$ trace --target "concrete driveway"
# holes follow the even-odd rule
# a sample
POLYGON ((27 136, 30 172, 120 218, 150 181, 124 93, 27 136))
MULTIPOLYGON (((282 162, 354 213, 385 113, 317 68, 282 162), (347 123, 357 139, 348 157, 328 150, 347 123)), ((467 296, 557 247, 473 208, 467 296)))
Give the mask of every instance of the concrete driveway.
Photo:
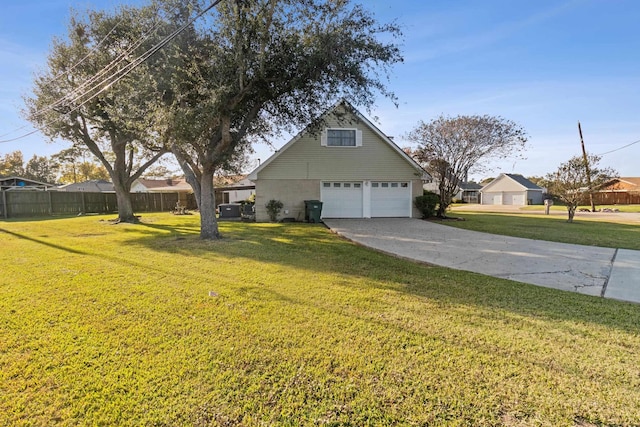
POLYGON ((474 272, 496 277, 585 294, 640 303, 640 251, 594 247, 550 242, 495 235, 459 229, 432 222, 415 219, 325 219, 324 223, 334 232, 354 242, 387 253, 409 259, 446 267, 474 272))

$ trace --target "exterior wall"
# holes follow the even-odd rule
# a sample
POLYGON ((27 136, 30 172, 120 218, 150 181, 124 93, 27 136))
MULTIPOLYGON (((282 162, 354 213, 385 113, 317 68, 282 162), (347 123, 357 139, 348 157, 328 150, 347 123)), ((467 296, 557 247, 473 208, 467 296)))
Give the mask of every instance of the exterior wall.
POLYGON ((240 202, 248 199, 252 194, 256 194, 254 189, 247 189, 245 190, 234 190, 224 191, 224 199, 226 203, 231 203, 240 202))
MULTIPOLYGON (((269 217, 265 206, 270 199, 280 200, 284 205, 279 218, 293 218, 299 221, 304 220, 305 212, 305 200, 320 200, 321 184, 322 180, 291 180, 287 179, 271 180, 256 180, 256 198, 255 209, 257 222, 269 222, 269 217)), ((413 179, 411 183, 412 197, 411 195, 412 213, 412 218, 420 218, 421 214, 413 204, 414 198, 423 194, 422 183, 421 179, 413 179)))
POLYGON ((509 178, 504 176, 500 176, 486 186, 486 191, 491 193, 498 192, 521 192, 525 190, 521 185, 509 178))
POLYGON ((497 204, 506 205, 510 204, 517 205, 526 205, 530 202, 533 204, 542 204, 543 200, 542 191, 534 191, 531 190, 527 191, 523 191, 517 192, 513 191, 509 192, 503 191, 482 192, 481 199, 481 205, 492 205, 497 204), (513 195, 522 196, 519 200, 523 200, 523 203, 509 203, 509 200, 513 200, 513 195), (500 197, 500 203, 494 203, 497 197, 500 197))
POLYGON ((531 204, 538 205, 538 204, 542 204, 544 203, 543 196, 543 191, 528 191, 527 198, 527 199, 531 201, 531 204))
POLYGON ((359 128, 362 132, 362 147, 333 147, 321 146, 320 135, 305 134, 281 153, 264 169, 257 174, 257 179, 324 180, 348 181, 355 180, 405 181, 421 178, 421 174, 414 168, 397 152, 387 144, 382 141, 376 133, 360 122, 356 123, 340 122, 334 119, 328 119, 329 127, 359 128))
POLYGON ((271 198, 283 202, 283 208, 278 218, 294 218, 300 221, 304 220, 305 210, 304 200, 319 200, 321 180, 290 180, 286 179, 270 180, 261 180, 256 181, 256 197, 255 210, 257 222, 269 222, 269 217, 265 206, 271 198))

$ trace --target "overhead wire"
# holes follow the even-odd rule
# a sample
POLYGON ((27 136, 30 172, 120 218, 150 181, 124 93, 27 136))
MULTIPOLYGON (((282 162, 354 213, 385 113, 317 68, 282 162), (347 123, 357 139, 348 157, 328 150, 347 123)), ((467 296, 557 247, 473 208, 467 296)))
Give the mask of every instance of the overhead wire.
POLYGON ((602 153, 598 154, 598 156, 603 156, 614 152, 619 151, 623 149, 638 143, 640 143, 640 139, 636 141, 632 142, 621 147, 602 153))
MULTIPOLYGON (((186 23, 173 32, 171 34, 121 69, 112 75, 105 78, 87 90, 70 101, 74 102, 89 94, 93 90, 102 86, 102 89, 97 92, 69 111, 63 113, 66 115, 76 111, 99 95, 107 90, 114 84, 118 82, 141 64, 160 50, 198 19, 222 1, 223 0, 216 0, 186 23), (117 76, 114 80, 110 80, 117 76)), ((39 131, 37 128, 36 130, 12 139, 6 140, 0 140, 0 143, 10 142, 24 138, 39 131)), ((107 65, 98 75, 105 75, 104 71, 106 67, 110 70, 123 61, 117 59, 115 65, 112 65, 114 61, 107 65)), ((68 98, 65 96, 46 108, 52 109, 68 98)), ((136 48, 140 46, 148 37, 128 51, 131 52, 136 48)), ((94 82, 98 79, 94 75, 89 81, 94 82)), ((118 58, 125 57, 121 54, 118 58)), ((81 87, 86 86, 86 81, 81 87)))
MULTIPOLYGON (((63 71, 52 77, 49 80, 46 84, 54 82, 64 75, 69 73, 73 71, 78 67, 84 63, 91 55, 97 51, 100 47, 116 29, 122 22, 120 19, 114 26, 92 49, 90 49, 88 53, 77 62, 71 66, 68 70, 63 71)), ((4 134, 0 134, 0 139, 6 136, 30 126, 29 125, 25 125, 4 134)), ((12 140, 18 139, 21 137, 18 137, 5 142, 13 141, 12 140)), ((27 134, 27 136, 35 132, 35 131, 27 134)), ((48 107, 44 109, 48 111, 48 107)), ((37 115, 40 112, 36 112, 37 115)))

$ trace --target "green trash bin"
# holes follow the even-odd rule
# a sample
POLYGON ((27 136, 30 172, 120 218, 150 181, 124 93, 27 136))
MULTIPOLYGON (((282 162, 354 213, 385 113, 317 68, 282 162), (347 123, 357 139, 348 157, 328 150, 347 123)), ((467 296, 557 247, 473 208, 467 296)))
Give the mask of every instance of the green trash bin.
POLYGON ((311 223, 319 223, 321 220, 322 202, 318 200, 305 200, 305 220, 311 223))

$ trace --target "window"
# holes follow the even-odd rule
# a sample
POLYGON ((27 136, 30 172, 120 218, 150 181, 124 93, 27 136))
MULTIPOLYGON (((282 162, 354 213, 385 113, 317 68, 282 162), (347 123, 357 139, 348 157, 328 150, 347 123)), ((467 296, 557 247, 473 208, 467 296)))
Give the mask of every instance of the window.
POLYGON ((361 183, 354 183, 354 188, 361 188, 361 183))
POLYGON ((336 183, 333 183, 333 187, 336 188, 340 188, 341 186, 342 185, 338 182, 334 182, 336 183))
POLYGON ((325 182, 323 184, 324 189, 325 188, 329 188, 331 187, 331 183, 325 182))
POLYGON ((374 182, 371 184, 373 188, 377 188, 379 187, 379 183, 375 182, 374 182))
POLYGON ((343 186, 345 188, 349 188, 351 187, 351 183, 344 183, 343 186))
POLYGON ((389 187, 389 183, 385 182, 383 183, 381 183, 381 187, 383 188, 387 188, 389 187))
POLYGON ((356 131, 353 129, 327 129, 327 146, 343 146, 356 147, 356 131))
POLYGON ((393 188, 397 188, 398 187, 398 183, 394 182, 395 183, 391 183, 391 187, 393 188))
POLYGON ((401 182, 401 187, 404 188, 408 188, 408 183, 404 182, 402 184, 401 182))

